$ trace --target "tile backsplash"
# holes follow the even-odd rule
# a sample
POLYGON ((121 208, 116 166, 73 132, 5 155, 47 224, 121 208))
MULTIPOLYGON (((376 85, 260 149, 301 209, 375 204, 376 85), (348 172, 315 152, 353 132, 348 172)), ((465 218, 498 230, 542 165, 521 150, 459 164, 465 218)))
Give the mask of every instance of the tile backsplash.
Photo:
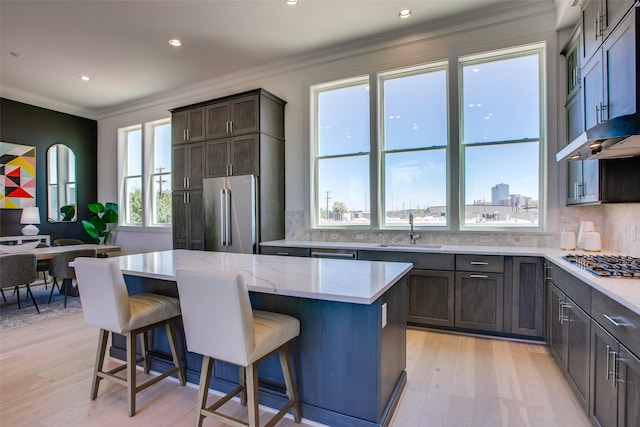
MULTIPOLYGON (((577 233, 581 221, 593 221, 597 230, 601 233, 603 251, 612 251, 633 256, 640 257, 640 204, 611 204, 588 206, 574 206, 560 208, 559 231, 571 230, 577 233)), ((420 233, 419 244, 463 245, 480 246, 506 246, 559 247, 559 234, 527 233, 457 232, 446 232, 430 231, 420 233)), ((408 243, 408 235, 407 231, 331 230, 312 230, 304 228, 304 211, 286 211, 286 238, 292 240, 350 242, 376 242, 390 244, 401 244, 408 243)))

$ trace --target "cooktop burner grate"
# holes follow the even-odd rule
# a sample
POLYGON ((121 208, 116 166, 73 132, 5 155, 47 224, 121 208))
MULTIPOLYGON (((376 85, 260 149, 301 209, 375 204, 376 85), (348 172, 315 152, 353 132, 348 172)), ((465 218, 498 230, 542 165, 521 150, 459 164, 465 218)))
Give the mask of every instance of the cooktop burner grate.
POLYGON ((568 254, 562 258, 581 267, 600 277, 617 278, 640 278, 640 258, 628 256, 608 255, 600 254, 596 255, 568 254))

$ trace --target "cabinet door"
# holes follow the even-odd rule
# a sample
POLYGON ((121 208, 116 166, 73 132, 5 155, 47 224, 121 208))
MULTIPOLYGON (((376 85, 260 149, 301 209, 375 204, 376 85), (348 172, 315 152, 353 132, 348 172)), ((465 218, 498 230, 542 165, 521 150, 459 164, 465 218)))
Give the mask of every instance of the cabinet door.
POLYGON ((172 148, 172 190, 182 190, 186 188, 187 166, 188 151, 186 145, 179 145, 172 148))
POLYGON ((188 127, 188 115, 187 111, 180 111, 172 114, 172 144, 181 144, 186 142, 186 130, 188 127))
POLYGON ((205 137, 205 111, 204 107, 196 108, 197 109, 188 110, 188 120, 187 137, 187 141, 192 142, 204 141, 205 137))
POLYGON ((567 204, 569 205, 581 203, 581 192, 583 181, 582 173, 583 169, 582 165, 583 161, 577 160, 572 161, 567 161, 567 204))
POLYGON ((613 31, 615 30, 616 26, 633 5, 636 0, 604 0, 603 9, 605 12, 606 20, 604 27, 604 34, 605 38, 613 31))
POLYGON ((495 273, 479 273, 455 272, 455 327, 498 332, 503 330, 504 309, 503 305, 504 291, 504 279, 503 274, 495 273))
POLYGON ((207 141, 206 146, 206 178, 227 176, 228 172, 229 158, 229 139, 220 139, 222 140, 207 141))
POLYGON ((601 108, 604 104, 602 65, 601 53, 599 50, 593 57, 583 68, 582 73, 582 86, 584 105, 584 123, 585 129, 589 129, 601 122, 603 113, 601 108))
POLYGON ((617 400, 615 384, 614 357, 616 357, 618 346, 618 341, 609 334, 595 322, 592 322, 591 345, 591 381, 590 404, 590 417, 594 425, 602 427, 615 427, 617 424, 617 400))
POLYGON ((582 178, 581 199, 581 203, 588 203, 595 202, 600 200, 600 176, 599 169, 600 165, 598 160, 586 160, 581 162, 582 164, 582 178))
POLYGON ((186 200, 186 192, 173 192, 172 197, 172 217, 173 239, 173 249, 188 249, 188 216, 186 200))
POLYGON ((186 146, 188 151, 188 171, 187 178, 188 176, 187 184, 189 189, 202 189, 205 170, 205 147, 204 142, 193 144, 191 143, 186 146))
POLYGON ((582 94, 580 90, 566 103, 567 125, 567 144, 571 142, 582 133, 584 132, 583 119, 582 94))
POLYGON ((189 216, 188 222, 189 222, 189 235, 188 249, 197 250, 204 250, 204 212, 203 195, 202 191, 189 191, 187 195, 188 214, 189 216))
POLYGON ((640 426, 640 359, 636 358, 626 347, 620 345, 618 368, 618 426, 623 427, 635 427, 640 426))
POLYGON ((209 139, 219 138, 227 136, 229 132, 230 110, 230 106, 229 102, 218 102, 220 103, 215 103, 206 107, 206 138, 209 139))
POLYGON ((259 175, 259 134, 255 133, 230 139, 230 162, 232 169, 232 175, 243 175, 250 174, 259 175))
POLYGON ((259 129, 259 97, 257 94, 239 98, 230 101, 231 119, 231 132, 234 134, 253 132, 257 132, 259 129))
POLYGON ((447 326, 454 327, 454 272, 422 270, 413 269, 409 274, 409 299, 408 320, 412 322, 427 325, 447 326))
POLYGON ((589 0, 584 7, 582 11, 583 52, 584 63, 591 58, 601 44, 602 40, 601 29, 603 28, 603 24, 601 24, 601 0, 589 0))
POLYGON ((552 355, 556 360, 559 366, 564 367, 566 342, 565 331, 563 324, 562 314, 565 297, 564 295, 555 285, 551 284, 550 291, 549 309, 551 318, 550 320, 549 339, 550 350, 552 355))
POLYGON ((638 78, 636 71, 637 58, 636 49, 636 12, 630 13, 605 42, 602 48, 603 55, 603 81, 604 97, 607 108, 605 118, 613 118, 634 113, 638 110, 636 97, 637 93, 636 87, 638 78))
POLYGON ((564 313, 566 320, 563 324, 567 330, 566 335, 566 371, 569 381, 585 411, 588 410, 589 397, 590 339, 591 338, 590 331, 591 322, 590 317, 575 304, 571 299, 567 298, 564 307, 564 313))
POLYGON ((512 283, 513 287, 512 300, 512 333, 517 334, 539 337, 542 335, 543 311, 543 280, 542 259, 534 257, 513 257, 513 278, 512 283))

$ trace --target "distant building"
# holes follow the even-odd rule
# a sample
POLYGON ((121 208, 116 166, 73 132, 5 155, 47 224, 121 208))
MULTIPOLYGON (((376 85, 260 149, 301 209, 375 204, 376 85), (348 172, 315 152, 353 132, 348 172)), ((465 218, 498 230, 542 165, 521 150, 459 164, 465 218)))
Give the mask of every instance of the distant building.
POLYGON ((491 189, 491 205, 506 205, 509 198, 509 185, 502 183, 498 184, 491 189))

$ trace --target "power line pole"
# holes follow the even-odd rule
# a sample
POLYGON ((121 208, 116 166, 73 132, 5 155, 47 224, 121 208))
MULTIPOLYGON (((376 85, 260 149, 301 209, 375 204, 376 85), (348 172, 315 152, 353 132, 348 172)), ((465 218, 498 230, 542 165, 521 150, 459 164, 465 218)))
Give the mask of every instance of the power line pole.
POLYGON ((326 199, 326 218, 328 221, 329 217, 329 200, 332 198, 328 195, 332 192, 330 191, 325 191, 326 195, 325 197, 326 199))

